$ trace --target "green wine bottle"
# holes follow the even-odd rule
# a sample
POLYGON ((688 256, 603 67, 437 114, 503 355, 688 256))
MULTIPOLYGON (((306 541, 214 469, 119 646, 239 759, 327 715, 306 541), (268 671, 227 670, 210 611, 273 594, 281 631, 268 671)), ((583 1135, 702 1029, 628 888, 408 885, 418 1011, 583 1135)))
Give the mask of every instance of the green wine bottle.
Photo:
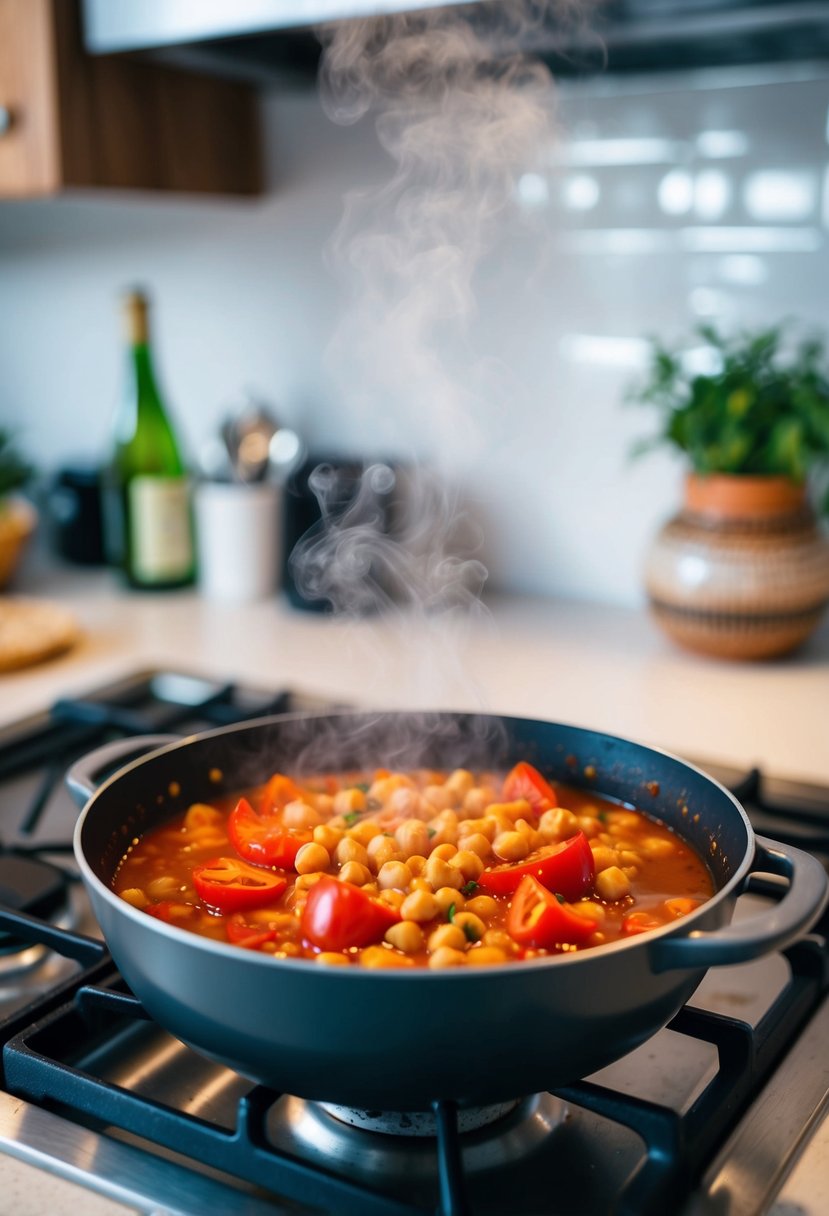
POLYGON ((108 553, 112 564, 119 566, 130 585, 161 590, 192 583, 195 571, 190 489, 179 446, 155 379, 151 355, 148 320, 149 304, 145 293, 133 290, 124 299, 124 316, 128 349, 126 390, 115 420, 115 442, 111 461, 107 471, 105 524, 108 553))

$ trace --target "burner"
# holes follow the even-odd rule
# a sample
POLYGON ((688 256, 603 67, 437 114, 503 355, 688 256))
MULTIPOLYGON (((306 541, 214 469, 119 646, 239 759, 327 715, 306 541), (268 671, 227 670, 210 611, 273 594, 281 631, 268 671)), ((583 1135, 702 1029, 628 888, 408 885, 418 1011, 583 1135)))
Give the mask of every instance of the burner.
MULTIPOLYGON (((274 1146, 325 1168, 333 1168, 350 1179, 417 1202, 428 1202, 434 1182, 438 1152, 435 1117, 428 1113, 366 1112, 285 1096, 276 1102, 269 1121, 269 1136, 274 1146)), ((458 1112, 463 1168, 469 1179, 484 1171, 516 1164, 536 1152, 558 1125, 566 1120, 567 1108, 564 1102, 550 1094, 541 1094, 508 1103, 458 1112)))

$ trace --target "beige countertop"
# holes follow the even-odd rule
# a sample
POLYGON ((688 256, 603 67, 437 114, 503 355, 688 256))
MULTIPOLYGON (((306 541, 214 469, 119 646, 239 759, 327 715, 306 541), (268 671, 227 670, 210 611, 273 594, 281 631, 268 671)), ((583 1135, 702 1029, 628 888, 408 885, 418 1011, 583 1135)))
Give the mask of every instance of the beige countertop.
POLYGON ((110 572, 35 573, 19 591, 62 603, 74 612, 84 632, 81 642, 63 657, 0 678, 0 725, 45 708, 54 697, 81 694, 106 681, 143 668, 174 668, 250 682, 265 689, 289 686, 328 698, 364 706, 477 710, 559 720, 627 736, 688 756, 739 766, 760 763, 776 776, 829 784, 829 628, 826 624, 799 654, 781 661, 737 664, 694 656, 676 648, 654 627, 645 610, 499 596, 453 617, 393 613, 383 617, 349 621, 292 609, 281 599, 245 605, 208 602, 194 590, 150 594, 124 590, 110 572))

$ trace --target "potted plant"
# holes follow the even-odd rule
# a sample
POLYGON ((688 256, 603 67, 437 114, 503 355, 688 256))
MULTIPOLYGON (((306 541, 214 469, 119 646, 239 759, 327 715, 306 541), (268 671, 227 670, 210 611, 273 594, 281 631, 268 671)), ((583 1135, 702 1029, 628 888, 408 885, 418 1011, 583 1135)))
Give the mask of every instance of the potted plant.
POLYGON ((37 523, 37 513, 34 506, 15 492, 27 483, 32 473, 31 467, 19 454, 8 431, 0 429, 0 588, 4 588, 12 576, 25 546, 37 523))
POLYGON ((724 657, 759 658, 785 653, 803 642, 815 628, 829 602, 829 543, 822 531, 813 502, 821 513, 829 513, 829 378, 822 341, 812 339, 790 344, 785 326, 728 336, 710 325, 699 327, 696 352, 654 343, 647 378, 630 392, 631 399, 656 409, 659 419, 658 433, 637 446, 640 452, 665 443, 681 451, 689 464, 682 509, 660 529, 646 557, 645 580, 650 606, 658 622, 676 641, 695 650, 724 657))

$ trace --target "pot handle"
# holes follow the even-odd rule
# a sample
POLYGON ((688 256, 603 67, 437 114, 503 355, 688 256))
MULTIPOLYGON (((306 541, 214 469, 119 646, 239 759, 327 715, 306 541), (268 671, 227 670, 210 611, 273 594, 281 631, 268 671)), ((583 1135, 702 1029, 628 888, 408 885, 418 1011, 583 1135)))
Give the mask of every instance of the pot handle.
POLYGON ((100 784, 118 768, 146 753, 169 743, 178 741, 182 736, 170 734, 157 734, 120 739, 100 747, 84 755, 71 766, 65 776, 65 782, 77 806, 82 809, 100 784))
POLYGON ((811 927, 826 904, 829 878, 822 864, 814 857, 796 848, 757 836, 755 856, 743 890, 750 890, 752 873, 778 874, 788 880, 779 903, 755 916, 710 932, 694 931, 685 936, 669 937, 654 941, 650 948, 650 960, 655 973, 673 969, 693 970, 748 961, 787 946, 811 927))

